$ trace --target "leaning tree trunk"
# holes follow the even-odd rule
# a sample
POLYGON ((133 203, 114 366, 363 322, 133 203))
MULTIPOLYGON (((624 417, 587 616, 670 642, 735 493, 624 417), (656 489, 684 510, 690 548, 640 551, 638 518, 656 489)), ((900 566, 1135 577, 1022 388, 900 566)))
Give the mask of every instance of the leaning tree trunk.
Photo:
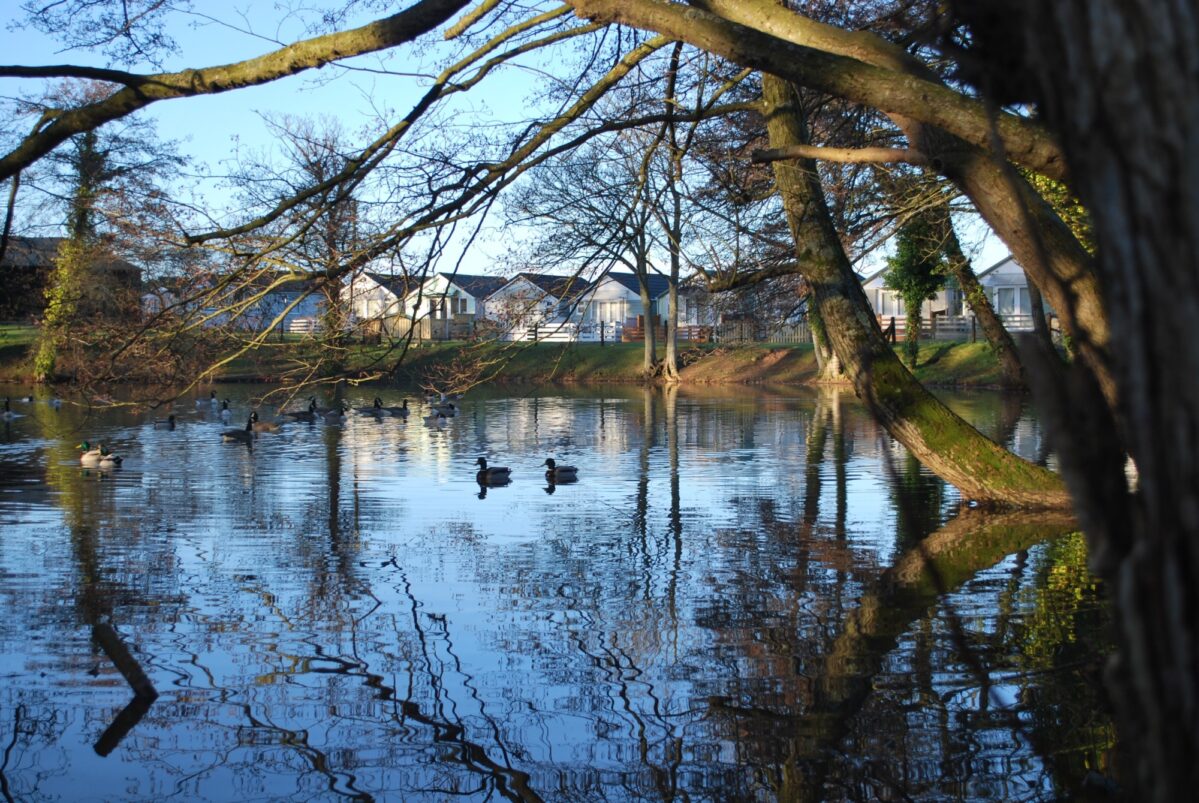
POLYGON ((1043 297, 1038 287, 1026 274, 1031 317, 1034 335, 1040 341, 1042 348, 1048 352, 1054 350, 1054 346, 1051 333, 1044 309, 1044 302, 1043 297))
POLYGON ((643 312, 643 328, 644 340, 643 367, 642 371, 645 378, 651 378, 656 372, 657 366, 655 320, 652 299, 648 283, 648 262, 640 253, 638 259, 638 271, 640 296, 643 312))
POLYGON ((807 314, 808 322, 813 344, 813 349, 818 369, 816 381, 821 383, 836 382, 844 382, 839 360, 831 347, 823 321, 815 304, 814 298, 809 292, 807 314))
POLYGON ((1166 801, 1191 799, 1199 785, 1199 514, 1199 276, 1199 24, 1194 3, 1183 0, 1026 0, 1007 12, 1021 41, 1003 42, 1004 52, 1022 54, 1044 115, 1061 138, 1076 191, 1093 216, 1098 267, 1110 313, 1112 351, 1126 445, 1139 470, 1136 493, 1129 492, 1120 475, 1119 444, 1103 416, 1077 414, 1096 406, 1081 365, 1072 366, 1069 384, 1041 380, 1029 369, 1039 401, 1052 409, 1053 436, 1081 519, 1098 552, 1118 607, 1120 661, 1112 675, 1122 739, 1137 752, 1140 797, 1166 801), (1103 462, 1095 459, 1097 443, 1106 445, 1103 462))
POLYGON ((935 218, 935 225, 939 227, 938 236, 943 243, 950 274, 957 282, 972 313, 1000 366, 1005 384, 1019 387, 1024 384, 1023 370, 1016 344, 996 313, 962 249, 950 218, 948 205, 946 203, 935 218))
MULTIPOLYGON (((1019 458, 988 439, 938 401, 905 369, 886 342, 834 229, 814 164, 810 159, 774 163, 775 176, 796 245, 799 267, 812 289, 814 301, 832 346, 856 391, 887 430, 932 471, 957 487, 969 498, 1025 505, 1064 505, 1069 501, 1058 476, 1019 458)), ((763 75, 764 110, 772 149, 807 143, 807 135, 793 86, 771 75, 763 75)))

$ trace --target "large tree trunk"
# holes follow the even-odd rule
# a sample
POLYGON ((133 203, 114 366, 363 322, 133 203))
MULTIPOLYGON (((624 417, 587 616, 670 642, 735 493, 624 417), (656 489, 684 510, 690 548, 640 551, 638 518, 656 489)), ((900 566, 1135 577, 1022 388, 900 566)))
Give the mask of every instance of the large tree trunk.
MULTIPOLYGON (((858 393, 886 429, 932 471, 960 489, 969 498, 1022 505, 1065 505, 1068 501, 1064 488, 1056 475, 1020 459, 988 439, 940 403, 904 368, 884 339, 864 293, 834 230, 814 163, 809 160, 774 163, 775 176, 795 242, 799 266, 812 289, 814 302, 835 352, 858 393)), ((806 143, 806 131, 793 87, 780 78, 763 75, 764 106, 771 148, 806 143)))
POLYGON ((1094 218, 1098 269, 1109 305, 1114 366, 1120 392, 1123 432, 1138 471, 1137 491, 1129 493, 1120 473, 1119 446, 1103 416, 1078 413, 1096 407, 1082 366, 1073 365, 1068 384, 1028 371, 1040 403, 1050 409, 1051 430, 1076 506, 1119 607, 1120 661, 1112 675, 1123 740, 1138 752, 1140 799, 1191 800, 1199 784, 1199 523, 1199 282, 1199 24, 1194 3, 1181 0, 1025 0, 1019 5, 1001 4, 1018 38, 1000 43, 1007 53, 1022 54, 1044 115, 1060 135, 1076 190, 1094 218))

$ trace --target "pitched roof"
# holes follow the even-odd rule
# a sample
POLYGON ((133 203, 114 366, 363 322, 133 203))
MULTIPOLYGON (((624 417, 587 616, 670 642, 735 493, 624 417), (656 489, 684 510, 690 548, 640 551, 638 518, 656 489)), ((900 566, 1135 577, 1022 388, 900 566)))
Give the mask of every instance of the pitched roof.
POLYGON ((363 274, 399 298, 405 297, 406 293, 416 289, 418 283, 411 282, 411 277, 404 275, 385 274, 367 271, 363 274))
POLYGON ((64 238, 56 237, 33 237, 11 236, 2 263, 6 267, 41 267, 51 265, 58 249, 64 238))
MULTIPOLYGON (((656 300, 669 291, 669 280, 664 276, 651 272, 648 276, 648 284, 651 300, 656 300)), ((640 293, 640 286, 637 276, 630 272, 623 272, 611 271, 605 276, 616 281, 626 288, 635 293, 640 293)), ((598 285, 602 278, 594 283, 598 285)))
POLYGON ((579 276, 566 276, 529 272, 518 273, 491 294, 493 294, 516 281, 522 279, 532 284, 546 294, 561 299, 568 296, 578 296, 584 292, 590 287, 590 283, 585 279, 579 276))
POLYGON ((1009 254, 984 270, 976 274, 976 278, 982 278, 993 272, 1003 265, 1009 262, 1015 262, 1015 259, 1013 255, 1009 254))
POLYGON ((484 299, 506 284, 508 280, 501 277, 456 273, 440 272, 439 275, 457 287, 463 290, 476 299, 484 299))

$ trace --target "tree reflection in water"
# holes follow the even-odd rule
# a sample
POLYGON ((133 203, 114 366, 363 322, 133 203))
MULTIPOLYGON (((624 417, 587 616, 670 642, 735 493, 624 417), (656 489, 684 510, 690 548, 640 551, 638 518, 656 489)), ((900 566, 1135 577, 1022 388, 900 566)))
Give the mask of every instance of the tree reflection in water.
MULTIPOLYGON (((1101 589, 1085 570, 1085 551, 1069 520, 961 510, 957 496, 907 462, 844 392, 739 393, 672 387, 473 400, 444 432, 375 418, 288 428, 246 450, 217 449, 206 421, 184 415, 176 432, 153 431, 124 411, 86 424, 130 453, 126 469, 102 478, 82 472, 64 440, 32 418, 7 437, 3 459, 17 468, 0 478, 0 591, 9 615, 0 627, 1 793, 12 800, 61 796, 88 771, 97 795, 133 799, 308 796, 419 800, 504 798, 513 800, 674 799, 1049 798, 1074 792, 1097 773, 1107 776, 1114 738, 1095 677, 1106 647, 1101 589), (113 724, 129 725, 128 690, 90 643, 89 625, 106 619, 127 635, 162 696, 101 760, 91 749, 113 724), (514 483, 480 502, 470 462, 481 453, 504 454, 514 464, 514 483), (536 466, 550 451, 582 466, 581 480, 547 495, 536 466)), ((969 402, 1003 440, 1036 433, 1011 402, 969 402)))

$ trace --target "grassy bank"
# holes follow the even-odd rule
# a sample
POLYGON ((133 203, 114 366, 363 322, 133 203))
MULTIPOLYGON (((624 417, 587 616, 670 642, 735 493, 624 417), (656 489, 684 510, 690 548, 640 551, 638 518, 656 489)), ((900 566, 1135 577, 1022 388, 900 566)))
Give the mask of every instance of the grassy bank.
MULTIPOLYGON (((641 343, 600 344, 487 344, 439 343, 411 347, 394 379, 411 384, 482 364, 484 375, 497 382, 522 384, 640 382, 643 348, 641 343)), ((682 381, 692 384, 795 384, 811 381, 817 366, 810 346, 730 346, 686 346, 683 351, 682 381)), ((946 386, 992 386, 1001 384, 1001 371, 984 343, 933 343, 923 346, 916 376, 927 384, 946 386)), ((263 346, 233 360, 217 372, 218 381, 280 381, 305 374, 304 366, 317 366, 322 355, 313 341, 298 338, 263 346)), ((24 382, 29 380, 31 348, 37 333, 32 327, 0 327, 0 381, 24 382)), ((384 347, 355 345, 348 348, 343 359, 349 370, 364 373, 391 366, 399 354, 384 347)))

